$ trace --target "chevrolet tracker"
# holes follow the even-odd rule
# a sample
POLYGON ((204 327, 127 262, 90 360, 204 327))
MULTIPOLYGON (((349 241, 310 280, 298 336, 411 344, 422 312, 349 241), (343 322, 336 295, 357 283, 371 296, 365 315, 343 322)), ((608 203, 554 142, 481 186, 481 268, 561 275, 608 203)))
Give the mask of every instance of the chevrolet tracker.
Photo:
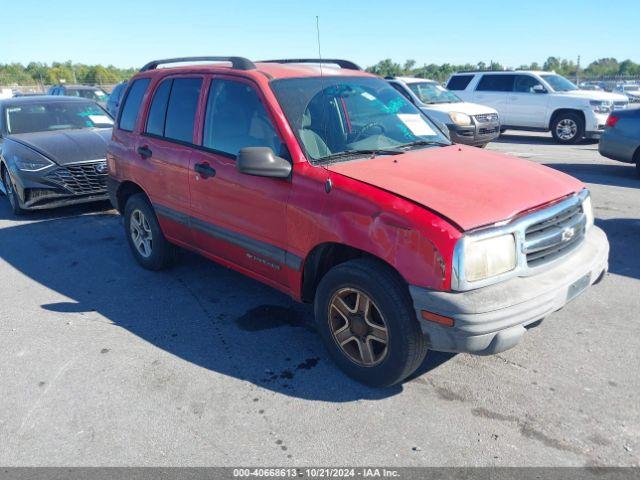
POLYGON ((113 205, 124 215, 125 234, 136 261, 148 269, 159 270, 170 263, 175 245, 190 249, 314 306, 317 329, 332 358, 350 376, 370 385, 385 386, 402 381, 420 366, 428 349, 489 355, 514 347, 531 327, 601 279, 607 270, 609 246, 604 232, 594 225, 590 195, 581 182, 560 172, 528 161, 452 143, 424 114, 384 80, 364 72, 349 61, 304 59, 255 62, 239 57, 196 57, 151 62, 130 80, 108 148, 109 190, 113 205), (181 61, 184 65, 156 67, 181 61))

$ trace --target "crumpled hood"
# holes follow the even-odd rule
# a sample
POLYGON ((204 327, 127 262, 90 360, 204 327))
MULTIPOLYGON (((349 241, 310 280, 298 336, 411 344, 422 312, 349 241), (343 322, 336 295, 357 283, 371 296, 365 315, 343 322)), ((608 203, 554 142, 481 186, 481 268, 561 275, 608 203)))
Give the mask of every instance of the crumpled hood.
POLYGON ((582 190, 585 186, 576 179, 545 166, 519 158, 471 147, 455 145, 447 147, 438 147, 415 150, 401 155, 383 156, 334 164, 326 167, 330 171, 367 183, 418 203, 452 221, 464 230, 468 230, 506 220, 519 214, 582 190))
POLYGON ((106 157, 107 144, 111 137, 112 128, 91 129, 83 129, 63 130, 9 135, 9 139, 22 144, 34 150, 60 165, 64 165, 84 161, 102 159, 106 157))

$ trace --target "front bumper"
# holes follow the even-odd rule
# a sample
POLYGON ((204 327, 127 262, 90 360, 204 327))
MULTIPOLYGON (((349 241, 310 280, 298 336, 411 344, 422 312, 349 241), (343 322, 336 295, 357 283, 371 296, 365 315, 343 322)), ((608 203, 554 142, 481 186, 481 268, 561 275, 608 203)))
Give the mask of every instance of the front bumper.
POLYGON ((108 199, 105 181, 106 173, 93 172, 95 165, 101 162, 93 161, 62 166, 54 165, 49 168, 35 172, 18 170, 14 168, 10 170, 22 208, 26 210, 38 210, 98 201, 103 201, 108 199))
POLYGON ((595 225, 589 231, 581 245, 544 272, 526 277, 516 277, 504 282, 465 292, 440 292, 410 285, 410 291, 416 312, 430 349, 438 351, 471 353, 481 355, 495 354, 513 347, 522 339, 527 327, 561 308, 591 285, 600 280, 608 267, 609 246, 605 233, 595 225), (422 319, 422 310, 454 319, 454 326, 448 327, 422 319))
POLYGON ((446 124, 449 131, 451 140, 455 143, 459 143, 472 146, 478 146, 486 144, 496 139, 500 134, 500 126, 499 122, 495 122, 479 123, 474 120, 474 124, 467 126, 460 126, 453 124, 446 124))

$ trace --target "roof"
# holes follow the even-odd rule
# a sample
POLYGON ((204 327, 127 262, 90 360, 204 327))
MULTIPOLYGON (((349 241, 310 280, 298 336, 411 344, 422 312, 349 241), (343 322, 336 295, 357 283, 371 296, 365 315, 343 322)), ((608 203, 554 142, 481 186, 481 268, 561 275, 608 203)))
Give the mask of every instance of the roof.
POLYGON ((486 73, 495 74, 510 74, 521 73, 544 74, 556 74, 552 71, 528 70, 479 70, 477 71, 462 71, 454 73, 454 75, 473 74, 482 74, 486 73))
POLYGON ((272 79, 311 77, 328 76, 376 76, 359 70, 344 68, 327 63, 319 64, 309 62, 301 63, 279 63, 268 61, 270 62, 254 62, 255 68, 232 68, 228 62, 204 63, 167 67, 160 67, 152 69, 147 69, 140 72, 143 76, 149 74, 154 75, 153 72, 162 72, 162 75, 173 74, 202 73, 229 73, 242 74, 250 76, 257 72, 272 79))
POLYGON ((97 86, 87 85, 64 84, 63 84, 59 84, 58 87, 71 88, 81 90, 101 90, 101 88, 97 86))
POLYGON ((401 81, 408 84, 413 83, 422 83, 426 82, 433 83, 439 83, 435 81, 430 79, 425 78, 411 77, 399 76, 397 77, 390 78, 388 79, 393 79, 401 81))
POLYGON ((0 99, 0 106, 16 106, 28 104, 56 103, 65 102, 86 102, 95 103, 91 100, 86 98, 61 96, 43 95, 45 94, 37 96, 22 96, 5 99, 0 99))

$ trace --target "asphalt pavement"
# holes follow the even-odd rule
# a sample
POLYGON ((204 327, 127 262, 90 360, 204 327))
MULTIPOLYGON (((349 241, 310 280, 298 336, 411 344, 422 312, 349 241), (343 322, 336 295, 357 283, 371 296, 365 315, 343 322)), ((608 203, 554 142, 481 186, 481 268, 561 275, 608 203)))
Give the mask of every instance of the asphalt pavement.
POLYGON ((336 466, 559 466, 640 465, 640 252, 640 180, 633 167, 601 158, 594 142, 559 147, 546 135, 508 132, 487 148, 549 165, 586 182, 592 192, 597 224, 607 232, 611 245, 610 271, 604 281, 527 333, 519 347, 491 357, 430 353, 417 376, 402 385, 383 390, 364 387, 344 376, 329 360, 310 324, 311 308, 244 276, 184 251, 175 267, 162 273, 145 271, 134 262, 124 239, 121 218, 105 204, 64 209, 13 218, 5 198, 0 198, 0 466, 275 466, 329 465, 336 466))

